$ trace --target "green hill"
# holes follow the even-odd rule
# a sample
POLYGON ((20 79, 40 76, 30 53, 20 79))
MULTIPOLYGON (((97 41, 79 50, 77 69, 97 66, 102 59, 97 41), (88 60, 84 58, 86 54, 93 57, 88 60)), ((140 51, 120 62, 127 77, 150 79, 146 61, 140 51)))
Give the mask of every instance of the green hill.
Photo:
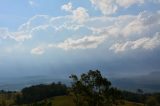
MULTIPOLYGON (((53 106, 74 106, 73 100, 71 96, 58 96, 49 100, 52 100, 53 104, 53 106)), ((141 104, 130 102, 125 102, 125 104, 123 105, 118 105, 121 106, 144 106, 141 104)))
MULTIPOLYGON (((20 105, 23 106, 75 106, 73 102, 73 100, 72 96, 57 96, 55 97, 54 97, 41 101, 40 102, 28 105, 20 105)), ((15 97, 16 94, 7 94, 3 95, 5 94, 0 94, 0 106, 13 106, 14 101, 15 97)), ((131 102, 125 101, 125 104, 121 105, 118 106, 143 106, 142 104, 131 102)))
MULTIPOLYGON (((21 106, 39 106, 43 105, 44 106, 75 106, 73 102, 73 98, 70 96, 56 96, 58 97, 51 98, 40 102, 36 104, 24 105, 21 106), (48 105, 47 103, 51 103, 53 105, 48 105)), ((120 106, 144 106, 142 104, 138 103, 129 102, 125 101, 125 103, 121 105, 117 105, 120 106)))

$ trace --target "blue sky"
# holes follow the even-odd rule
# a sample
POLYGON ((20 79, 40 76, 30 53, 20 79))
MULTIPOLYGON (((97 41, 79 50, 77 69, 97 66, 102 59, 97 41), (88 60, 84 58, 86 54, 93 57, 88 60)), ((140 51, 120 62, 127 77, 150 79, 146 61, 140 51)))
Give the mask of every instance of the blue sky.
POLYGON ((160 49, 160 0, 13 0, 1 0, 0 3, 0 76, 6 77, 10 77, 42 75, 52 75, 56 78, 66 78, 72 73, 80 73, 85 72, 91 69, 100 69, 104 75, 111 77, 123 77, 145 75, 155 72, 160 71, 160 55, 159 57, 160 49))

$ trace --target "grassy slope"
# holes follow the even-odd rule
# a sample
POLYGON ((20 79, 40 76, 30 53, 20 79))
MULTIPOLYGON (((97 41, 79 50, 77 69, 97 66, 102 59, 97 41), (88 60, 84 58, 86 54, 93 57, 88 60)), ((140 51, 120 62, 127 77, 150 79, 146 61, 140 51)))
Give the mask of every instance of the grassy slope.
MULTIPOLYGON (((54 106, 74 106, 74 104, 72 98, 73 97, 67 96, 57 96, 59 97, 55 97, 53 100, 53 102, 54 106)), ((123 105, 118 105, 121 106, 144 106, 141 104, 130 102, 125 102, 125 104, 123 105)))
POLYGON ((14 100, 16 96, 16 94, 0 94, 0 106, 6 105, 4 106, 9 106, 9 105, 14 103, 14 100))
POLYGON ((74 104, 72 98, 73 97, 67 96, 59 96, 54 98, 52 103, 53 103, 54 106, 74 106, 74 104))
MULTIPOLYGON (((52 102, 52 105, 55 106, 75 106, 73 102, 73 100, 71 96, 59 96, 52 98, 46 100, 52 102)), ((4 95, 0 95, 0 106, 2 106, 2 103, 4 105, 2 102, 2 101, 6 101, 5 102, 5 106, 8 106, 12 104, 14 99, 15 99, 15 95, 16 94, 12 95, 12 98, 9 94, 8 96, 4 95)), ((127 102, 123 105, 118 105, 121 106, 144 106, 141 104, 139 104, 131 102, 127 102)), ((28 105, 21 105, 24 106, 30 106, 28 105)))

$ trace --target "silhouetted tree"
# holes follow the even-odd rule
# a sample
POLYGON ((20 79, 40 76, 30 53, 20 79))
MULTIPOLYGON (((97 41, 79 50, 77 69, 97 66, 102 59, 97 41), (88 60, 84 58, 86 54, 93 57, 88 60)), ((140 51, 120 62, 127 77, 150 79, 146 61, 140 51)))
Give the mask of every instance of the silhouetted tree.
POLYGON ((137 93, 139 94, 139 98, 140 100, 144 105, 145 106, 146 97, 143 90, 141 89, 137 89, 137 93))
POLYGON ((73 80, 72 84, 71 93, 75 96, 74 101, 76 105, 77 106, 103 106, 110 105, 110 106, 115 103, 117 104, 119 102, 115 102, 120 99, 120 91, 119 91, 116 89, 111 87, 111 82, 109 81, 101 75, 100 71, 97 70, 95 71, 90 70, 87 74, 83 73, 79 79, 76 75, 72 75, 69 77, 73 80))
POLYGON ((144 93, 142 89, 137 89, 137 93, 139 94, 143 94, 144 93))

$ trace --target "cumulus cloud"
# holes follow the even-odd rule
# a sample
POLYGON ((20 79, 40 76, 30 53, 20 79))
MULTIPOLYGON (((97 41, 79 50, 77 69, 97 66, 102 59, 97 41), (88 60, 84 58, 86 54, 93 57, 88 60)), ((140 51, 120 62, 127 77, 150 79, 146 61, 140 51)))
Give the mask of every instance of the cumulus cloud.
POLYGON ((61 9, 67 11, 67 12, 71 12, 72 10, 72 3, 70 2, 67 4, 65 4, 61 6, 61 9))
POLYGON ((57 47, 60 48, 65 49, 63 50, 78 49, 82 49, 93 48, 97 48, 97 46, 103 42, 104 42, 106 36, 85 36, 85 37, 78 39, 68 39, 63 42, 58 44, 57 47))
POLYGON ((18 42, 23 42, 24 41, 32 38, 31 34, 30 34, 27 32, 22 31, 12 32, 9 31, 8 28, 0 28, 0 38, 3 39, 12 39, 18 42))
POLYGON ((8 28, 0 28, 0 38, 3 39, 12 39, 18 42, 23 42, 32 38, 35 32, 42 31, 42 30, 47 31, 50 27, 54 32, 54 30, 57 31, 61 29, 76 30, 80 28, 85 21, 87 21, 87 20, 89 16, 86 9, 81 7, 77 7, 79 8, 74 9, 71 11, 71 15, 66 16, 54 17, 50 17, 47 15, 36 15, 32 17, 26 22, 18 27, 17 31, 9 31, 8 28))
MULTIPOLYGON (((66 50, 79 49, 83 49, 96 48, 104 42, 108 40, 107 38, 114 41, 108 41, 111 42, 116 41, 125 42, 127 43, 118 43, 110 48, 112 50, 117 47, 117 51, 124 51, 132 45, 132 40, 150 35, 154 34, 154 33, 159 31, 160 23, 160 13, 159 11, 151 13, 146 11, 141 12, 137 15, 131 15, 109 16, 89 16, 87 9, 82 7, 73 8, 72 3, 69 3, 62 6, 61 9, 67 11, 69 15, 54 17, 46 15, 36 15, 30 18, 27 22, 23 24, 15 31, 10 31, 6 28, 0 28, 0 39, 10 39, 14 40, 18 42, 24 42, 27 40, 31 40, 32 43, 36 45, 37 41, 39 45, 42 40, 44 44, 45 43, 51 43, 50 47, 56 47, 61 48, 66 50), (36 43, 34 41, 36 38, 36 43)), ((94 5, 105 5, 101 8, 109 8, 106 6, 108 2, 109 3, 113 2, 113 7, 117 8, 118 6, 127 7, 133 4, 139 4, 143 3, 143 0, 128 1, 122 0, 120 5, 120 1, 100 0, 99 2, 96 0, 91 0, 94 5), (102 2, 99 4, 97 3, 102 2)), ((39 47, 32 50, 32 54, 36 54, 35 51, 44 51, 39 54, 43 54, 46 49, 42 48, 38 46, 39 47)), ((103 14, 108 14, 107 12, 103 14)), ((145 40, 144 38, 140 40, 145 40)), ((107 44, 106 49, 108 45, 107 44)))
MULTIPOLYGON (((90 18, 86 24, 83 26, 86 27, 90 30, 91 30, 93 35, 91 36, 85 36, 81 38, 77 39, 73 39, 71 38, 67 39, 63 42, 58 44, 57 47, 67 50, 74 49, 83 49, 92 48, 96 48, 106 40, 106 38, 111 37, 109 38, 114 39, 116 40, 120 37, 122 38, 118 40, 129 40, 131 35, 134 35, 132 38, 136 35, 135 34, 140 37, 145 36, 146 31, 148 33, 150 33, 152 31, 147 29, 152 28, 156 28, 158 29, 154 31, 158 31, 159 21, 160 21, 158 17, 159 17, 159 13, 158 12, 154 13, 142 12, 140 14, 136 15, 127 15, 116 17, 104 17, 90 18), (98 25, 97 23, 98 21, 98 25), (100 23, 100 27, 99 25, 100 23), (155 21, 152 21, 153 20, 155 21)), ((131 44, 130 42, 132 41, 128 41, 128 42, 122 45, 120 44, 115 44, 114 46, 118 48, 117 51, 123 51, 131 44)), ((54 44, 54 46, 52 45, 54 48, 55 46, 54 44)))
POLYGON ((90 0, 93 5, 97 8, 105 15, 111 14, 116 12, 118 7, 117 6, 116 4, 115 6, 115 1, 113 0, 90 0))
POLYGON ((22 31, 20 30, 26 31, 30 31, 32 28, 44 25, 49 24, 49 19, 50 19, 48 15, 36 15, 32 17, 27 21, 27 22, 19 26, 18 30, 19 30, 22 31))
POLYGON ((123 30, 123 32, 122 32, 124 36, 128 36, 129 35, 137 33, 135 34, 141 34, 147 31, 151 31, 151 28, 153 28, 158 25, 160 24, 160 20, 159 16, 160 18, 160 13, 158 12, 154 13, 154 14, 146 12, 145 10, 144 12, 142 12, 131 21, 127 24, 123 30))
POLYGON ((74 21, 78 22, 79 23, 83 23, 88 20, 89 16, 89 14, 88 14, 86 9, 82 7, 78 7, 78 8, 72 11, 73 15, 72 17, 74 21))
POLYGON ((142 12, 141 12, 137 15, 124 15, 116 17, 103 17, 91 18, 87 23, 88 28, 94 33, 98 33, 105 32, 111 36, 112 37, 127 37, 125 38, 133 37, 146 36, 147 33, 154 33, 158 31, 159 31, 160 23, 160 13, 158 11, 156 12, 151 13, 146 11, 142 12))
POLYGON ((61 6, 61 9, 71 13, 73 15, 70 15, 70 18, 74 20, 75 22, 82 23, 86 21, 87 21, 88 17, 89 19, 89 14, 88 14, 86 9, 83 7, 79 7, 75 9, 73 9, 72 4, 70 1, 68 4, 65 4, 61 6))
POLYGON ((33 48, 30 53, 36 55, 41 55, 45 52, 44 47, 38 46, 40 47, 33 48))
POLYGON ((143 4, 144 2, 144 0, 116 0, 116 2, 119 6, 127 8, 128 7, 134 4, 143 4))
POLYGON ((20 32, 15 32, 11 33, 10 39, 11 38, 15 40, 15 41, 22 42, 24 41, 32 38, 32 36, 28 33, 22 31, 20 32))
POLYGON ((160 46, 160 34, 159 32, 157 33, 152 37, 145 37, 138 39, 134 41, 129 41, 122 43, 117 43, 111 46, 110 49, 111 51, 112 49, 115 53, 122 52, 123 52, 127 50, 132 50, 140 48, 145 49, 147 50, 156 48, 156 47, 160 46))
POLYGON ((98 9, 105 15, 107 15, 115 13, 118 9, 119 7, 123 7, 126 8, 134 4, 140 4, 144 3, 144 0, 90 0, 93 5, 98 9))
POLYGON ((52 28, 53 30, 57 31, 65 29, 72 30, 76 30, 80 28, 82 25, 83 27, 84 22, 86 22, 89 18, 89 14, 88 14, 86 9, 82 7, 79 7, 75 9, 72 8, 72 3, 69 2, 68 4, 64 4, 61 8, 66 11, 70 13, 69 15, 63 16, 52 17, 47 15, 36 15, 32 17, 25 23, 19 26, 18 31, 23 31, 32 33, 36 32, 40 30, 48 30, 48 28, 52 28))

